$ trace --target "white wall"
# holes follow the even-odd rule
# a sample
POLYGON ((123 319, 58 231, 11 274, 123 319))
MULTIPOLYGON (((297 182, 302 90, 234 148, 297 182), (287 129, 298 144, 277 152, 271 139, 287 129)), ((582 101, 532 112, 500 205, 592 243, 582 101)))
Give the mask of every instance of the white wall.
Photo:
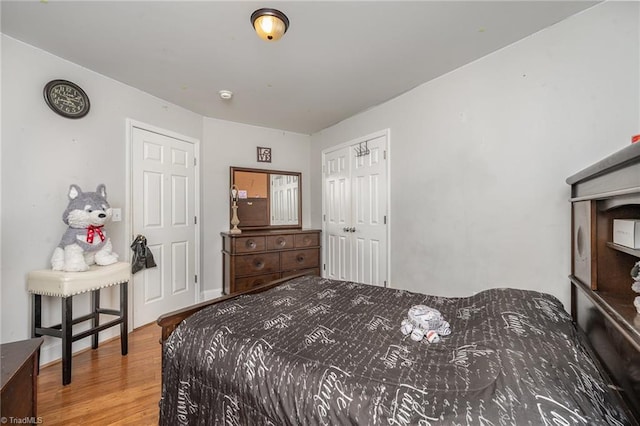
MULTIPOLYGON (((24 279, 29 270, 50 268, 49 259, 66 228, 60 217, 67 204, 67 189, 72 182, 87 190, 94 190, 99 183, 106 184, 109 203, 114 207, 125 207, 125 119, 129 118, 202 140, 202 116, 181 108, 6 36, 2 35, 2 206, 2 245, 1 318, 0 341, 9 342, 30 337, 31 304, 24 279), (45 104, 42 93, 45 83, 56 78, 71 80, 81 86, 90 96, 91 110, 87 116, 78 120, 70 120, 57 115, 45 104)), ((124 233, 124 222, 111 223, 105 228, 122 260, 129 259, 131 254, 124 233)), ((47 297, 51 302, 43 305, 44 324, 60 323, 60 300, 47 297)), ((60 357, 59 339, 46 338, 42 353, 42 362, 60 357)), ((88 313, 89 307, 88 296, 74 297, 74 308, 80 314, 88 313)), ((116 291, 104 294, 105 305, 117 306, 116 291)), ((74 350, 88 346, 89 338, 74 343, 74 350)), ((118 332, 115 328, 101 334, 107 337, 118 332)))
MULTIPOLYGON (((114 207, 125 207, 126 118, 132 119, 201 140, 201 245, 202 289, 208 297, 218 295, 222 285, 220 232, 228 229, 228 208, 229 166, 238 166, 303 172, 303 224, 308 227, 310 220, 309 192, 310 136, 211 119, 203 117, 6 36, 2 34, 2 134, 1 213, 2 227, 0 301, 2 308, 0 316, 0 343, 29 338, 31 322, 31 301, 26 289, 25 275, 32 270, 49 268, 50 256, 66 228, 60 217, 67 203, 67 188, 73 182, 91 191, 100 183, 106 183, 110 204, 114 207), (92 110, 85 118, 78 120, 65 119, 52 112, 43 101, 42 90, 46 82, 56 78, 68 79, 80 85, 90 96, 92 110), (256 162, 256 146, 272 147, 273 159, 271 164, 256 162)), ((130 258, 129 240, 124 234, 124 222, 110 222, 106 230, 122 260, 130 258)), ((43 320, 45 324, 60 323, 60 302, 54 298, 45 298, 43 320)), ((44 363, 60 357, 60 341, 47 336, 40 359, 44 363)), ((89 301, 87 295, 74 298, 74 307, 79 315, 89 312, 89 301)), ((116 290, 103 293, 103 305, 118 306, 116 290)), ((88 338, 74 343, 74 351, 90 346, 88 338)), ((101 333, 101 341, 118 333, 115 328, 101 333)))
POLYGON ((640 76, 639 6, 638 2, 614 2, 602 4, 525 39, 312 136, 311 168, 312 192, 312 226, 321 227, 321 150, 385 128, 391 128, 390 172, 391 176, 391 286, 439 295, 462 296, 487 288, 505 286, 536 289, 554 294, 567 305, 569 300, 570 246, 569 188, 565 178, 607 155, 629 145, 631 135, 640 133, 640 76))
POLYGON ((303 214, 302 223, 305 228, 310 228, 310 185, 309 181, 310 161, 310 137, 306 135, 230 122, 216 119, 205 118, 203 128, 202 159, 202 204, 203 215, 206 219, 202 226, 203 262, 203 280, 207 297, 218 296, 222 286, 222 250, 220 232, 229 231, 229 209, 230 167, 235 166, 287 171, 302 171, 302 204, 303 214), (272 163, 257 163, 257 146, 272 147, 272 163))

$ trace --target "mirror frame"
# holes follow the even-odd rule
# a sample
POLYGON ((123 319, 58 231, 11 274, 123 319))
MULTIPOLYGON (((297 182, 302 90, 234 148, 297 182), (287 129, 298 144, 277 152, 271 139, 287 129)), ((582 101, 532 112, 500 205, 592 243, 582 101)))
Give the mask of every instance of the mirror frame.
MULTIPOLYGON (((257 230, 302 229, 302 173, 298 172, 277 170, 261 169, 242 167, 230 166, 230 183, 229 188, 235 184, 234 177, 234 173, 238 171, 242 172, 261 173, 267 174, 267 192, 269 195, 267 199, 267 214, 271 222, 271 201, 270 197, 271 191, 271 182, 270 175, 281 175, 298 176, 298 209, 297 213, 298 217, 298 224, 294 225, 276 225, 254 226, 243 226, 242 222, 238 223, 238 228, 244 231, 257 230)), ((229 222, 232 216, 231 201, 229 202, 229 222)))

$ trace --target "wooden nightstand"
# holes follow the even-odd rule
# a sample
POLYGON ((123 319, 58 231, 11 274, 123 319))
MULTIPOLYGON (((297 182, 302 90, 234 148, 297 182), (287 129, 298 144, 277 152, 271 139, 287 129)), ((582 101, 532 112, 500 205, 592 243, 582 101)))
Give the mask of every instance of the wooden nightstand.
POLYGON ((39 356, 39 350, 44 338, 37 338, 0 345, 1 365, 1 392, 0 409, 2 418, 14 418, 37 417, 37 380, 39 356))

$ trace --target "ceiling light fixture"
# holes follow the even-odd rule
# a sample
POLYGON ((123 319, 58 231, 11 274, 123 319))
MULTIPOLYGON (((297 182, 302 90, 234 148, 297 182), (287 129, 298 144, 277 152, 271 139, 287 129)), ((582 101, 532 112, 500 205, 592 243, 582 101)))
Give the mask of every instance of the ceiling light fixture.
POLYGON ((228 100, 232 98, 233 96, 233 92, 228 90, 220 90, 219 93, 220 98, 224 100, 228 100))
POLYGON ((289 20, 285 14, 278 10, 269 8, 263 8, 255 11, 251 16, 251 22, 255 30, 259 37, 266 41, 277 41, 285 34, 289 26, 289 20))

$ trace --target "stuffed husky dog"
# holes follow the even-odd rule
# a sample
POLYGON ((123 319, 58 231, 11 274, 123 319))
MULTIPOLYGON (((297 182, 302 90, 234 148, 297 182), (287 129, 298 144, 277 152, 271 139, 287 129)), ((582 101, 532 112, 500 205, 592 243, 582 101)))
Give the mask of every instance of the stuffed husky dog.
POLYGON ((58 271, 80 272, 88 270, 90 265, 94 264, 103 265, 109 265, 117 262, 118 255, 112 251, 112 244, 101 227, 112 217, 112 210, 106 199, 106 189, 104 184, 99 184, 95 192, 83 192, 79 186, 72 184, 68 193, 69 203, 62 216, 63 222, 69 226, 62 238, 51 259, 52 269, 58 271))
POLYGON ((411 339, 415 341, 420 341, 426 336, 428 343, 438 343, 440 340, 440 336, 445 336, 451 334, 450 324, 446 321, 438 310, 422 305, 415 305, 409 309, 407 318, 402 321, 401 326, 401 330, 404 335, 410 335, 411 339))

